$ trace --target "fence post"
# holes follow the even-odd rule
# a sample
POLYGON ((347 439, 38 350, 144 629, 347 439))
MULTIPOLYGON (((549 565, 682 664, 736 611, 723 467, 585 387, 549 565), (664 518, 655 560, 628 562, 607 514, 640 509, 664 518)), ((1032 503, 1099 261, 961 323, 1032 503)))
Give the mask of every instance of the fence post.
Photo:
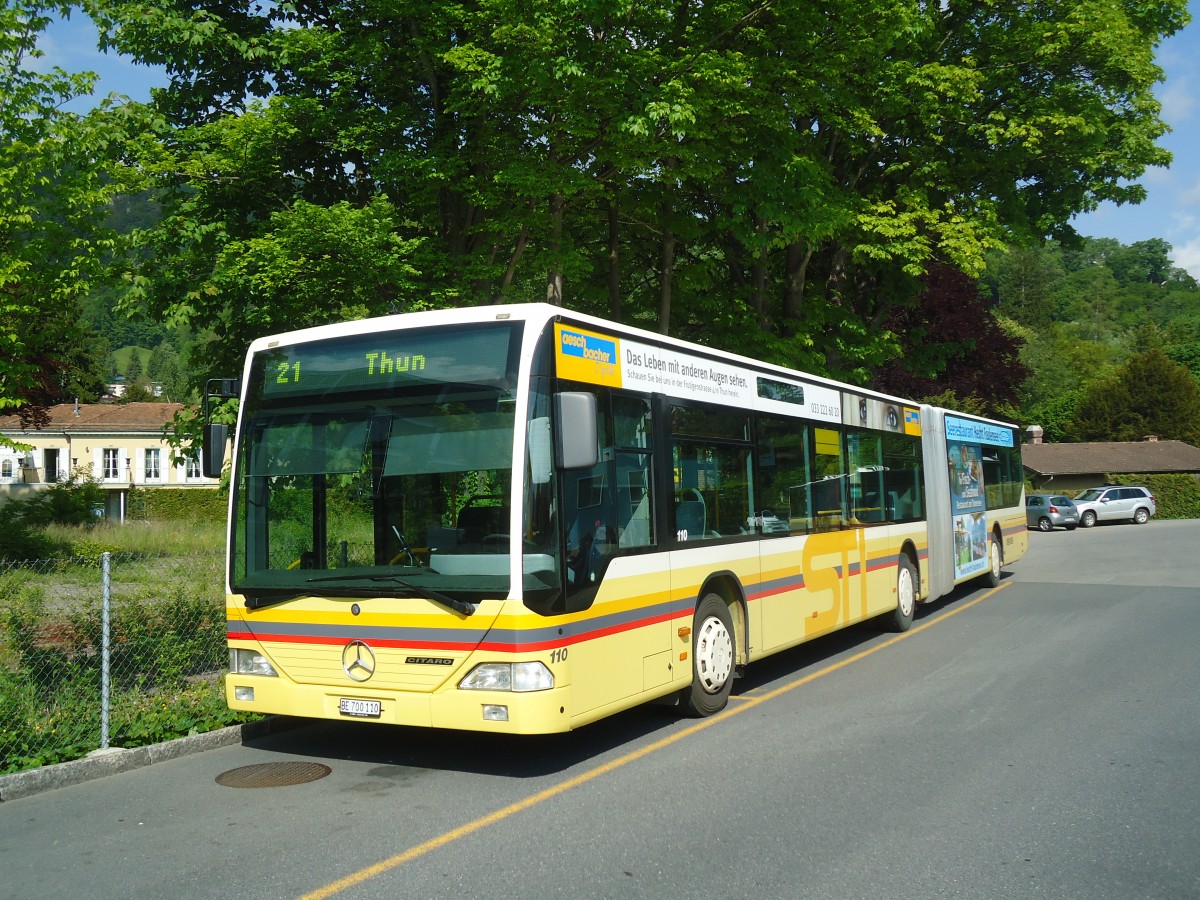
POLYGON ((110 637, 111 605, 111 552, 105 551, 102 555, 102 624, 101 675, 101 730, 100 749, 108 749, 110 730, 110 637))

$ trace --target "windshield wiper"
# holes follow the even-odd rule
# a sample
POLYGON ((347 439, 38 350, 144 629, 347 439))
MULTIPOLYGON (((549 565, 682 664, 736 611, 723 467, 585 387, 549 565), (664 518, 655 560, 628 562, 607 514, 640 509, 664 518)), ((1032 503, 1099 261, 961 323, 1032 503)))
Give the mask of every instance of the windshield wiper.
POLYGON ((324 583, 344 581, 355 581, 386 582, 406 589, 423 598, 435 601, 465 615, 472 615, 476 610, 475 605, 431 589, 413 584, 394 575, 386 574, 364 575, 348 575, 340 575, 313 577, 305 580, 309 583, 324 583))
POLYGON ((305 595, 305 592, 292 589, 285 590, 246 588, 242 588, 241 592, 246 596, 245 606, 249 609, 260 609, 286 602, 305 595))

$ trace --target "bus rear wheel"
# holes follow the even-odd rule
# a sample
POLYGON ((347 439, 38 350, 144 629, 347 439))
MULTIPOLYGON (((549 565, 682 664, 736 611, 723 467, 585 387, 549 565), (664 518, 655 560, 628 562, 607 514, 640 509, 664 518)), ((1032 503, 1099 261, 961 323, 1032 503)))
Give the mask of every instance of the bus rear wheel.
POLYGON ((993 587, 999 586, 1001 582, 1002 556, 999 542, 994 533, 988 537, 988 556, 989 568, 986 577, 987 583, 993 587))
POLYGON ((897 632, 904 632, 910 629, 914 621, 917 598, 916 576, 911 563, 907 557, 902 556, 898 566, 897 579, 897 608, 885 616, 885 622, 888 629, 897 632))
POLYGON ((693 662, 693 684, 684 691, 684 705, 689 715, 696 717, 710 716, 722 710, 727 704, 732 685, 734 665, 733 624, 727 605, 717 594, 708 594, 703 598, 694 615, 692 652, 693 662))

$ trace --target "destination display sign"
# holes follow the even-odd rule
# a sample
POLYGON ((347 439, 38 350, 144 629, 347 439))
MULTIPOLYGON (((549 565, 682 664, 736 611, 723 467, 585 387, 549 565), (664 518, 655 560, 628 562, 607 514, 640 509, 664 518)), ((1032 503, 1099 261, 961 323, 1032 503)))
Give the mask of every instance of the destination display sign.
POLYGON ((500 384, 507 375, 514 330, 508 323, 488 323, 474 326, 413 331, 395 331, 272 348, 256 355, 255 370, 261 373, 261 396, 270 399, 294 396, 317 396, 369 389, 397 389, 424 382, 500 384))

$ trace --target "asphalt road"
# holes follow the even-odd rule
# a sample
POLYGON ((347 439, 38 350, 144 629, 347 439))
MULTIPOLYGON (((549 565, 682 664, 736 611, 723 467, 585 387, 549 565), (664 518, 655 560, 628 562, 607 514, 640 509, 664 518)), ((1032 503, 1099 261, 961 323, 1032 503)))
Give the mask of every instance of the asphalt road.
POLYGON ((0 804, 0 897, 363 898, 499 897, 916 898, 946 897, 1197 898, 1200 889, 1200 521, 1031 534, 1031 551, 996 590, 967 588, 923 611, 914 630, 900 637, 862 626, 750 667, 726 713, 697 723, 660 708, 639 709, 568 735, 533 740, 337 723, 311 725, 0 804), (328 775, 304 783, 255 788, 225 786, 216 779, 242 767, 263 763, 329 767, 328 775))

